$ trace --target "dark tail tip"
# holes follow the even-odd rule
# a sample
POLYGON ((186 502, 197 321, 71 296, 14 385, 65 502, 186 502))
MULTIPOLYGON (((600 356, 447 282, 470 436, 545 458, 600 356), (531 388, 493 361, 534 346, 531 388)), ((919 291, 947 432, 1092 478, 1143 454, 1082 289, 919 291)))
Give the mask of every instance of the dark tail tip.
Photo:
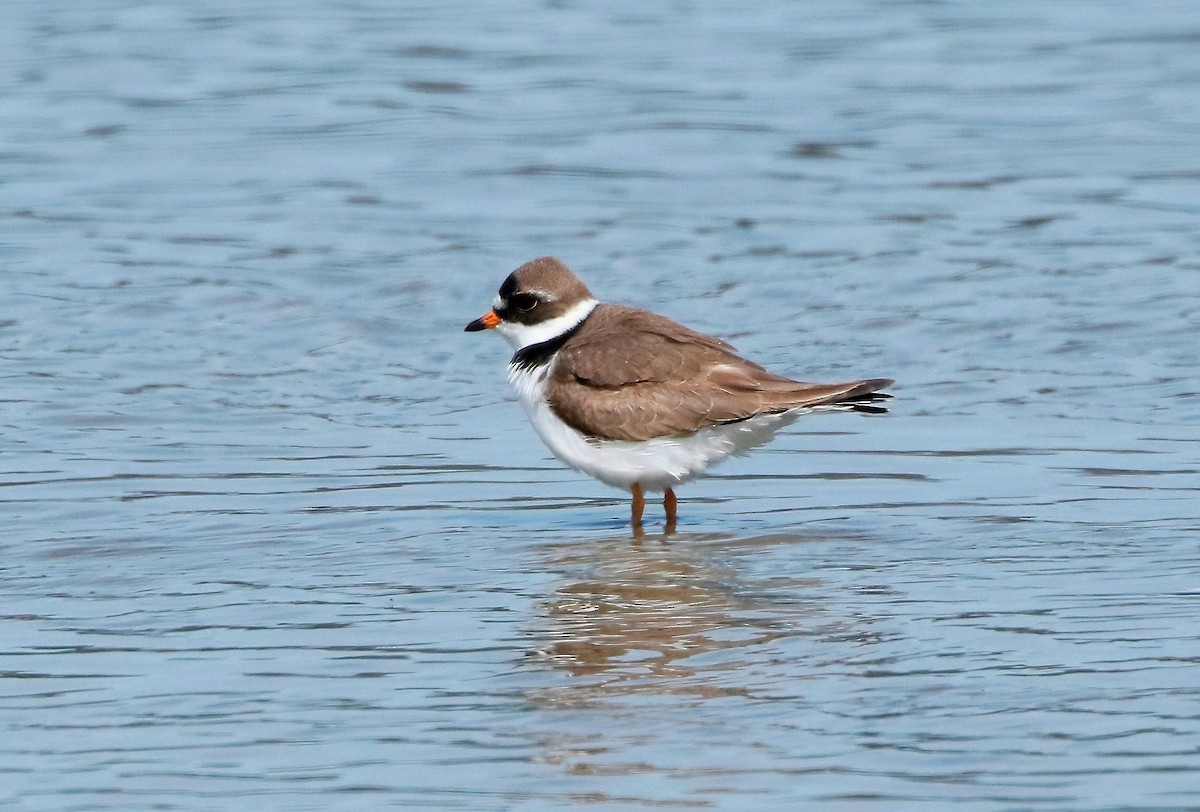
POLYGON ((892 395, 878 390, 895 383, 890 379, 873 379, 862 383, 844 397, 836 401, 837 405, 847 407, 854 411, 866 414, 888 414, 888 408, 876 404, 891 399, 892 395))

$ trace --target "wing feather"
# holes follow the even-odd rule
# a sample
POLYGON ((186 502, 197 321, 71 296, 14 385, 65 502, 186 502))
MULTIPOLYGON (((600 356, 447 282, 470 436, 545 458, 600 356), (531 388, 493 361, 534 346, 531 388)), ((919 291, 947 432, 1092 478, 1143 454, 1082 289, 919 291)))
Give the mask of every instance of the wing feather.
MULTIPOLYGON (((798 407, 846 404, 844 408, 855 408, 856 398, 868 404, 883 396, 871 394, 891 382, 880 379, 836 384, 815 384, 792 380, 772 373, 740 356, 725 341, 690 330, 650 311, 603 304, 593 312, 586 329, 560 349, 548 393, 552 410, 565 422, 585 434, 596 438, 639 441, 657 437, 691 433, 710 426, 742 420, 764 412, 779 412, 798 407)), ((868 407, 862 411, 880 411, 881 407, 868 407)))

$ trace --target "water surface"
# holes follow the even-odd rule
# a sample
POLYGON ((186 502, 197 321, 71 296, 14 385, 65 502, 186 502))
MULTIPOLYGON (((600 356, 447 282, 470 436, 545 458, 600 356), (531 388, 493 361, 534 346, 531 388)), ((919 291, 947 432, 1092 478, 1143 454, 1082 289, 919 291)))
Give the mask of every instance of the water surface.
POLYGON ((144 3, 105 0, 15 6, 0 34, 0 217, 1 470, 0 805, 18 809, 430 809, 591 808, 1109 810, 1200 808, 1198 704, 1200 390, 1197 386, 1200 13, 1188 3, 889 3, 629 4, 144 3), (625 498, 549 459, 505 387, 503 343, 462 331, 513 266, 541 253, 562 256, 606 299, 646 305, 728 339, 771 368, 812 379, 895 376, 893 415, 807 418, 765 449, 681 490, 681 533, 630 538, 625 498))

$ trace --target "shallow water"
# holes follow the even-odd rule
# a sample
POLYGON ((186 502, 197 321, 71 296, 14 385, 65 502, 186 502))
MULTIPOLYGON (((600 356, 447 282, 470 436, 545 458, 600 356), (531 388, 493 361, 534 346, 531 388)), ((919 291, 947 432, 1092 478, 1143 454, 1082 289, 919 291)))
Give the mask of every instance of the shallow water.
POLYGON ((1146 4, 720 3, 533 5, 69 2, 15 6, 0 33, 3 396, 0 563, 0 806, 22 809, 720 808, 1129 810, 1199 808, 1200 434, 1198 430, 1200 10, 1167 0, 1146 4), (646 305, 729 339, 766 366, 812 379, 897 377, 892 415, 809 417, 761 451, 681 490, 681 533, 630 538, 626 498, 550 460, 503 384, 507 348, 493 336, 462 333, 512 266, 550 252, 570 262, 602 297, 646 305))

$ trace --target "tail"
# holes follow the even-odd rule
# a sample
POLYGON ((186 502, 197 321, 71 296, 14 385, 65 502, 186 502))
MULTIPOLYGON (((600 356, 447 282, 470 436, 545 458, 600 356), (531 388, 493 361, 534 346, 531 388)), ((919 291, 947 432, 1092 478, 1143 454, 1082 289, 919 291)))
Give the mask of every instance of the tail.
POLYGON ((851 383, 846 391, 823 404, 841 410, 847 410, 870 414, 886 414, 888 410, 885 406, 875 405, 892 398, 890 394, 880 391, 894 383, 893 379, 870 379, 851 383))
POLYGON ((853 411, 868 414, 884 414, 888 412, 887 407, 876 405, 892 398, 891 394, 879 391, 893 384, 892 379, 869 379, 840 384, 818 385, 806 384, 804 389, 793 393, 784 409, 799 408, 808 408, 819 410, 853 411))

